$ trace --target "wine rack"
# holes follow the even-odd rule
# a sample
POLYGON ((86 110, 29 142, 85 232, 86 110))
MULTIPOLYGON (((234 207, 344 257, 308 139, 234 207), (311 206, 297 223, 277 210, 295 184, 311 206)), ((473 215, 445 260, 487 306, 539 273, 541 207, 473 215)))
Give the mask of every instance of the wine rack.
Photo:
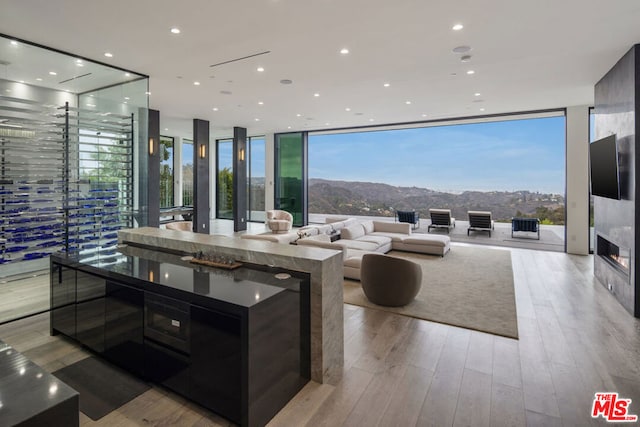
POLYGON ((84 111, 66 105, 62 107, 46 105, 23 99, 0 96, 0 277, 47 268, 49 254, 59 251, 73 252, 90 257, 99 248, 115 248, 118 229, 132 227, 133 181, 133 117, 102 112, 84 111))

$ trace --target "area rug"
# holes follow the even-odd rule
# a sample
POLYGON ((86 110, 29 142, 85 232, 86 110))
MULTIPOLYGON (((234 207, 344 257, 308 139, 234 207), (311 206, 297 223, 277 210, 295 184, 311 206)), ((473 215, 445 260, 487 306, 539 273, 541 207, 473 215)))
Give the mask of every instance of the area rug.
POLYGON ((518 339, 517 319, 511 253, 507 250, 492 249, 480 247, 470 247, 454 246, 448 254, 443 257, 395 251, 390 252, 389 255, 411 260, 421 265, 423 274, 421 290, 413 302, 403 307, 384 307, 369 302, 363 292, 359 281, 344 280, 344 303, 352 304, 387 311, 409 316, 518 339))
POLYGON ((148 385, 129 374, 95 357, 89 357, 53 372, 56 377, 79 392, 79 410, 93 420, 96 421, 143 393, 151 388, 148 385))

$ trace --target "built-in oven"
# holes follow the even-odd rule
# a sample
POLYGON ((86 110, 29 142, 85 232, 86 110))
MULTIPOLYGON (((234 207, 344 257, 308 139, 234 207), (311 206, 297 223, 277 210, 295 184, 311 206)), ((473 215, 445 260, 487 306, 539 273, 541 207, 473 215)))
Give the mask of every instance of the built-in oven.
POLYGON ((190 304, 167 297, 151 293, 145 292, 145 314, 144 333, 145 339, 149 339, 172 349, 177 350, 185 354, 190 354, 190 304))

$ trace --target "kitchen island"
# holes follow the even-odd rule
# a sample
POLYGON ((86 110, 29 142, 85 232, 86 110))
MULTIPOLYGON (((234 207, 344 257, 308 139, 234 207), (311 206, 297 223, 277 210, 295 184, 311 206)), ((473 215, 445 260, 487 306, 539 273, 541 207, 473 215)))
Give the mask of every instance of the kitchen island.
POLYGON ((264 425, 309 381, 310 373, 309 275, 266 266, 246 265, 234 270, 226 270, 193 264, 179 255, 133 247, 124 247, 114 251, 100 251, 87 255, 51 255, 51 334, 63 334, 74 339, 100 356, 138 376, 162 385, 243 426, 264 425))

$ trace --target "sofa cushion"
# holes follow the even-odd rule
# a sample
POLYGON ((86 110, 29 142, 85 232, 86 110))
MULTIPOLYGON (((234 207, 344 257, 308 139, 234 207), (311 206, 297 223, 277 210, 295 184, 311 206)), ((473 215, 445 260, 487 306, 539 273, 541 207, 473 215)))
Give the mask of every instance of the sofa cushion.
POLYGON ((392 241, 391 237, 377 235, 367 234, 357 239, 359 241, 369 242, 377 244, 378 246, 382 246, 391 243, 392 241))
POLYGON ((367 236, 382 236, 390 238, 392 242, 402 242, 405 238, 409 237, 408 235, 400 233, 383 232, 379 232, 375 231, 367 236))
POLYGON ((346 227, 341 230, 341 239, 354 240, 365 235, 364 227, 360 224, 356 224, 346 227))
POLYGON ((400 233, 408 235, 412 234, 411 233, 411 224, 407 223, 398 223, 377 221, 373 221, 374 228, 374 232, 381 232, 400 233))
POLYGON ((372 220, 365 220, 367 221, 362 221, 361 223, 365 231, 365 234, 368 234, 374 232, 374 225, 372 220))
POLYGON ((437 246, 442 247, 448 246, 450 242, 450 238, 447 236, 431 234, 429 235, 413 235, 402 240, 406 244, 437 246))
POLYGON ((362 241, 358 240, 353 240, 341 239, 331 244, 348 249, 353 249, 371 251, 375 251, 378 249, 379 245, 375 243, 362 241))

